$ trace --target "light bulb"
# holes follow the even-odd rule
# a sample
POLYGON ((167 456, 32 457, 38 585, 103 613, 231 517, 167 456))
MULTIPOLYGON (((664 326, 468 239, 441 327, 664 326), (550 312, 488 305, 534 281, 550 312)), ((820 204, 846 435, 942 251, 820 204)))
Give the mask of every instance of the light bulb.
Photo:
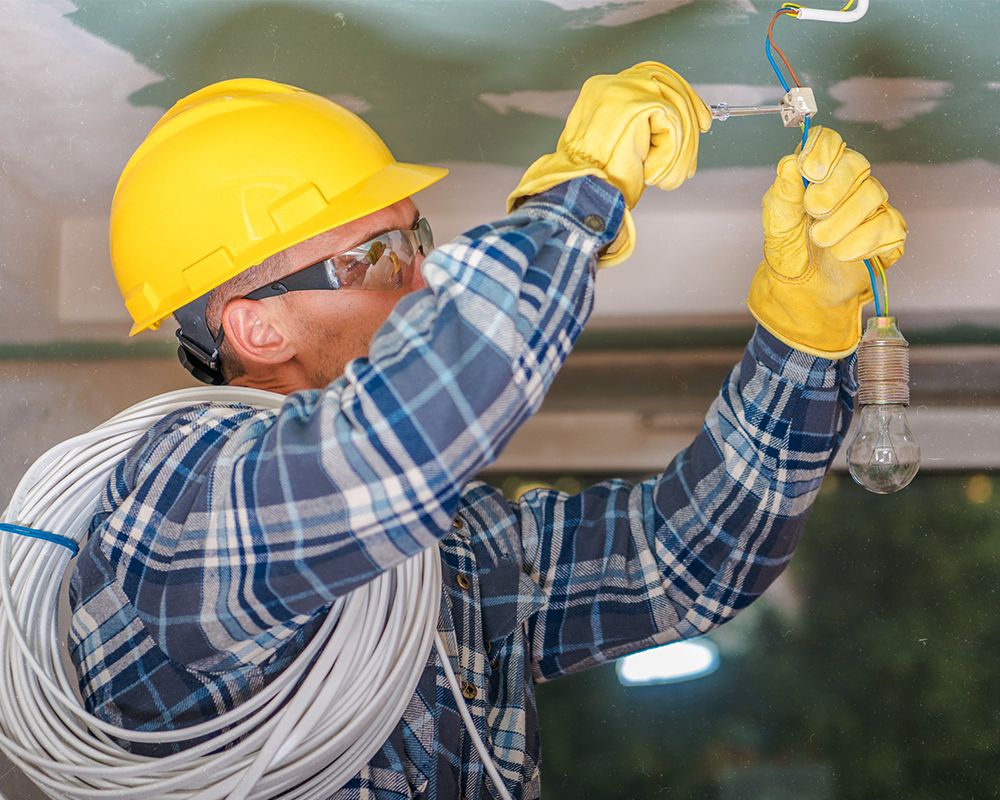
POLYGON ((897 328, 894 317, 876 317, 869 320, 858 353, 857 367, 859 384, 858 401, 860 408, 855 435, 847 450, 847 459, 852 479, 870 491, 881 494, 893 493, 908 485, 919 470, 920 448, 909 426, 905 410, 909 402, 909 371, 908 344, 897 328))
POLYGON ((904 407, 898 404, 883 405, 868 405, 861 408, 857 432, 847 451, 847 458, 851 474, 856 482, 875 493, 886 494, 900 490, 910 483, 919 469, 920 449, 908 424, 904 407))

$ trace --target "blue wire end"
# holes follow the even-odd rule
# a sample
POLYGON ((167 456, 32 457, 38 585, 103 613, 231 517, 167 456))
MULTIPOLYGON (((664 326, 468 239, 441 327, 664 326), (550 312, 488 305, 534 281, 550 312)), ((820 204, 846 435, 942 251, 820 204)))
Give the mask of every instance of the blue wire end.
MULTIPOLYGON (((808 136, 810 125, 810 120, 808 116, 806 116, 803 126, 803 131, 802 135, 801 144, 802 149, 804 149, 808 136)), ((808 187, 808 181, 804 176, 802 179, 804 187, 808 187)))
POLYGON ((873 291, 876 314, 876 316, 881 317, 883 315, 879 299, 879 293, 877 289, 876 280, 873 267, 868 259, 864 259, 864 263, 868 270, 873 291))

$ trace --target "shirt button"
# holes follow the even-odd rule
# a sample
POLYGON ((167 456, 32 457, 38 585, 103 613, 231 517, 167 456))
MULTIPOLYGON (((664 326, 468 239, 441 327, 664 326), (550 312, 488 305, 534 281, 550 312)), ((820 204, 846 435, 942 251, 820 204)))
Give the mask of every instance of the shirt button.
POLYGON ((456 578, 456 582, 460 589, 467 591, 470 587, 471 584, 468 578, 465 574, 459 573, 456 578))
POLYGON ((485 652, 488 656, 490 654, 492 647, 491 648, 491 643, 489 640, 485 641, 485 652))
POLYGON ((458 536, 464 540, 469 540, 469 533, 467 525, 462 518, 456 517, 451 526, 458 536))
POLYGON ((583 221, 584 224, 587 228, 596 233, 602 233, 605 229, 605 222, 600 216, 592 214, 586 216, 583 221))
POLYGON ((467 700, 474 700, 478 695, 478 691, 474 685, 464 680, 461 683, 461 689, 463 697, 467 700))

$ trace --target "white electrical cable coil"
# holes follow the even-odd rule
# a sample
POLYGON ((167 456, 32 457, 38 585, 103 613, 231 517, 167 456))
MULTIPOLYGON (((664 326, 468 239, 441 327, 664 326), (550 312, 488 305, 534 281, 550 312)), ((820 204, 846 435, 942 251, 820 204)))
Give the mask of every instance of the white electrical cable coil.
MULTIPOLYGON (((486 769, 502 798, 511 799, 463 701, 444 643, 435 635, 441 595, 441 567, 437 548, 429 548, 335 602, 319 630, 297 658, 263 690, 233 710, 205 722, 173 732, 138 732, 111 725, 86 712, 62 661, 57 620, 60 593, 72 555, 67 548, 55 543, 0 531, 0 749, 50 797, 75 799, 249 800, 326 800, 376 754, 399 722, 435 645, 451 691, 486 769), (152 743, 185 741, 207 735, 211 738, 180 752, 159 758, 132 754, 111 740, 152 743)), ((173 392, 136 404, 89 432, 55 446, 34 463, 17 487, 1 521, 54 533, 82 544, 97 501, 115 465, 159 418, 182 407, 209 402, 237 403, 277 410, 285 398, 269 392, 232 387, 204 387, 173 392)))

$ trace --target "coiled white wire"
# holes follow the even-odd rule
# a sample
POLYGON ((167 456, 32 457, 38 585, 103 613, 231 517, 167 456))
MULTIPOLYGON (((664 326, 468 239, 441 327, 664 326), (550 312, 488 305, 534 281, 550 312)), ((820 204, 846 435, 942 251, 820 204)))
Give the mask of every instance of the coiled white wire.
MULTIPOLYGON (((214 719, 174 732, 136 732, 111 725, 85 712, 61 658, 57 619, 59 596, 71 555, 66 546, 0 531, 0 749, 49 796, 77 800, 125 798, 175 800, 323 800, 340 788, 372 758, 398 723, 428 660, 433 641, 462 718, 502 800, 511 799, 466 707, 445 646, 435 633, 441 594, 441 569, 437 548, 429 548, 335 602, 316 635, 298 657, 262 691, 242 705, 214 719), (131 754, 110 739, 162 743, 190 740, 205 735, 210 739, 173 755, 158 758, 131 754)), ((182 407, 205 402, 239 403, 277 409, 285 398, 268 392, 232 387, 204 387, 173 392, 136 404, 89 432, 55 446, 35 462, 19 484, 1 521, 59 534, 82 544, 95 504, 114 467, 144 432, 164 415, 182 407)))

